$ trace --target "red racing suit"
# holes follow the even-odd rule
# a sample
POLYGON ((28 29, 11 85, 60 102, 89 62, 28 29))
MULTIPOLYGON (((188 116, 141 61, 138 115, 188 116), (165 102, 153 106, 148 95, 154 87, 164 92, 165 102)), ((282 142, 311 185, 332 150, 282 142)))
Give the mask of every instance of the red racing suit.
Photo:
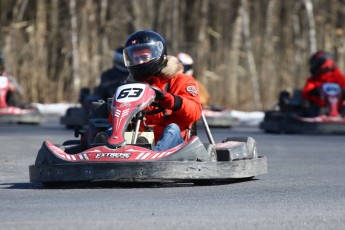
MULTIPOLYGON (((198 84, 192 76, 183 74, 183 67, 175 57, 169 56, 167 67, 162 68, 161 75, 148 78, 145 82, 153 86, 155 86, 164 91, 180 97, 182 101, 181 107, 175 111, 167 109, 163 112, 146 116, 146 124, 154 127, 155 141, 158 141, 165 127, 172 123, 176 123, 180 128, 182 137, 186 139, 187 135, 187 129, 201 117, 202 110, 199 93, 198 84)), ((149 106, 146 110, 153 110, 154 106, 149 106)))
MULTIPOLYGON (((319 106, 322 107, 326 106, 326 102, 319 96, 311 94, 311 91, 321 87, 323 83, 337 83, 343 89, 345 89, 345 77, 342 73, 338 68, 334 67, 333 70, 319 75, 317 76, 310 76, 307 80, 307 81, 302 90, 302 95, 303 99, 304 99, 313 103, 314 103, 319 106)), ((341 98, 343 99, 339 101, 339 108, 341 108, 345 99, 344 97, 341 98)))

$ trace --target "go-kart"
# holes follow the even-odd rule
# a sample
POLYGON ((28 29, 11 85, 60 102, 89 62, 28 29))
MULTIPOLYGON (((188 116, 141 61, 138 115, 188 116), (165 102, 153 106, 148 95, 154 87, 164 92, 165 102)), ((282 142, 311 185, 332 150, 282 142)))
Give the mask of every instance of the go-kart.
POLYGON ((34 165, 29 166, 30 181, 41 183, 46 186, 54 186, 58 183, 77 182, 111 181, 120 182, 191 182, 198 184, 213 182, 217 180, 240 179, 250 179, 256 176, 267 173, 267 157, 259 156, 255 140, 250 137, 227 137, 220 143, 215 143, 204 116, 205 128, 210 143, 202 143, 198 136, 193 135, 192 127, 189 131, 189 138, 179 145, 165 151, 153 151, 152 127, 146 126, 145 121, 145 116, 149 116, 149 112, 161 112, 160 109, 147 112, 145 108, 153 104, 158 90, 144 83, 127 83, 119 87, 111 100, 95 102, 92 104, 89 121, 90 125, 89 130, 96 130, 100 131, 96 136, 92 135, 91 142, 86 141, 90 136, 90 132, 76 129, 75 136, 80 136, 80 140, 69 140, 60 145, 56 145, 49 141, 44 141, 39 151, 34 165), (108 127, 112 127, 111 135, 105 136, 103 131, 110 130, 108 127), (112 124, 109 124, 108 111, 111 111, 112 124))
POLYGON ((281 92, 278 105, 276 109, 265 112, 265 116, 263 121, 260 125, 261 129, 268 133, 286 133, 291 134, 295 133, 308 134, 345 134, 345 119, 338 107, 338 103, 341 98, 342 94, 340 86, 334 83, 324 83, 321 88, 317 92, 318 95, 325 100, 327 106, 321 109, 319 114, 315 116, 308 116, 308 112, 310 109, 305 101, 302 100, 301 90, 296 89, 291 98, 288 92, 281 92))
POLYGON ((4 123, 9 124, 13 123, 26 124, 24 123, 31 124, 38 124, 43 121, 43 117, 38 108, 30 104, 27 104, 19 106, 9 105, 8 98, 10 94, 9 89, 10 80, 8 76, 0 76, 0 123, 4 123))

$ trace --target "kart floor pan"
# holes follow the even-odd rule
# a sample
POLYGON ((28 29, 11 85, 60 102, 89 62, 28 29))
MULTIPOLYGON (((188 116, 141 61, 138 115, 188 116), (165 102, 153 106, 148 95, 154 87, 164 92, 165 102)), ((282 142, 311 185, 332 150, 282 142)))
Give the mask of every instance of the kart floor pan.
POLYGON ((185 181, 211 179, 231 179, 250 178, 267 173, 267 161, 266 157, 260 157, 256 159, 238 160, 226 162, 207 162, 173 161, 135 162, 125 163, 121 162, 111 163, 72 163, 52 165, 31 165, 29 168, 31 182, 51 183, 58 182, 70 182, 115 181, 143 182, 172 180, 185 181))

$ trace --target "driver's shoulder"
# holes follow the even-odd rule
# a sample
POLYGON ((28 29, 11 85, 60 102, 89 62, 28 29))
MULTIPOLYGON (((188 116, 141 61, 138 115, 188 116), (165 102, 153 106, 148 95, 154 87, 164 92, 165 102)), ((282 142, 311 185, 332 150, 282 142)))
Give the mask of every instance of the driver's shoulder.
POLYGON ((172 79, 171 79, 170 83, 171 85, 180 86, 180 87, 186 85, 193 85, 197 86, 198 85, 194 77, 190 75, 187 75, 183 73, 181 73, 177 75, 172 79))

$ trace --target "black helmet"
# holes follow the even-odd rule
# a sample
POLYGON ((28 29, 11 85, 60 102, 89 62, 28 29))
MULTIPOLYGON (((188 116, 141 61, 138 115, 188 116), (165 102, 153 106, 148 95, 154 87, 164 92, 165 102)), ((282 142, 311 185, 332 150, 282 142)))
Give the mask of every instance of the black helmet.
POLYGON ((310 73, 314 76, 318 75, 318 74, 327 72, 333 69, 334 65, 334 60, 333 56, 329 53, 324 51, 319 51, 314 54, 311 57, 309 61, 310 63, 310 73))
POLYGON ((115 69, 116 68, 122 72, 128 72, 128 71, 124 63, 123 52, 124 47, 119 47, 115 49, 114 51, 113 60, 115 69))
POLYGON ((139 81, 143 81, 147 78, 159 74, 161 70, 167 63, 167 53, 165 41, 163 37, 157 33, 153 31, 147 30, 142 30, 134 33, 129 36, 126 42, 124 52, 123 50, 125 64, 129 72, 135 80, 139 81))

